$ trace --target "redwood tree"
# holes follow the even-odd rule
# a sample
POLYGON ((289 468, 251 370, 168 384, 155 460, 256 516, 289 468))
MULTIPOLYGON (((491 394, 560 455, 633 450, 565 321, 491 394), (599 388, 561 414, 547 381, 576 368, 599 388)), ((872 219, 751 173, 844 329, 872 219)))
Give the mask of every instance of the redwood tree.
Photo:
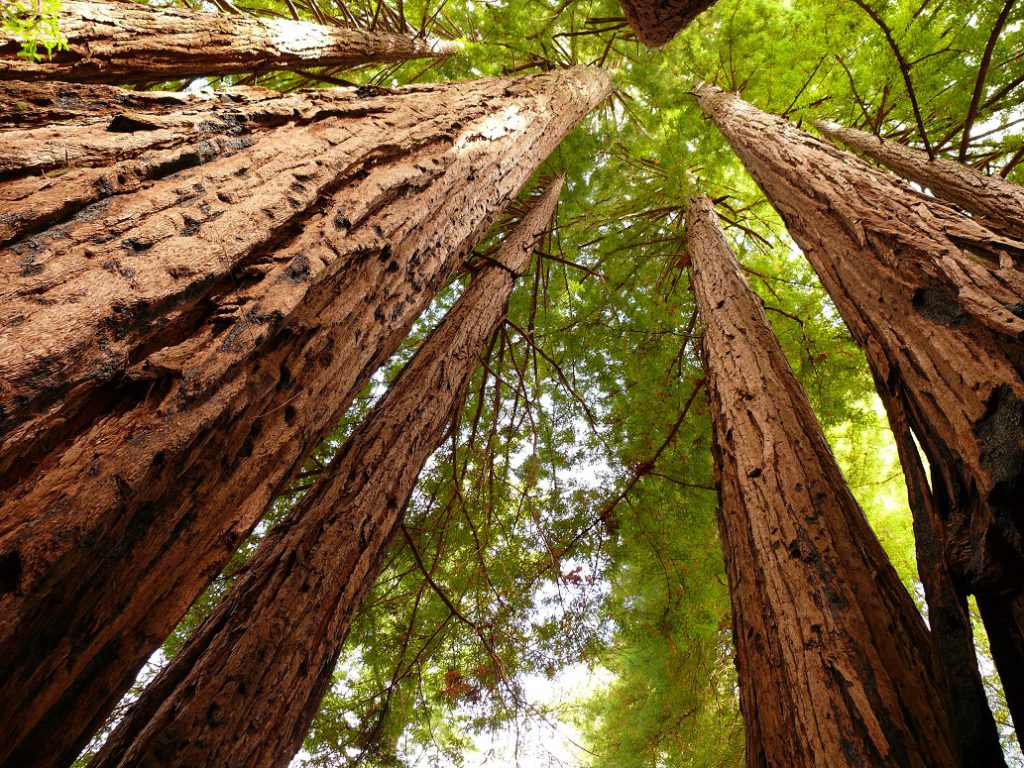
MULTIPOLYGON (((996 235, 988 228, 821 140, 716 88, 704 85, 696 91, 702 108, 717 124, 782 217, 831 296, 854 338, 864 349, 876 381, 896 398, 932 469, 932 502, 939 518, 945 556, 962 596, 972 590, 977 596, 1015 722, 1024 721, 1024 661, 1022 591, 1024 584, 1024 347, 1020 342, 1024 329, 1024 275, 1014 265, 1022 255, 1019 244, 996 235)), ((976 674, 972 669, 957 670, 966 679, 976 674)), ((973 655, 961 655, 973 665, 973 655)))
POLYGON ((486 342, 501 322, 516 276, 523 272, 552 215, 563 182, 558 178, 508 236, 493 261, 475 276, 470 286, 342 448, 323 476, 287 519, 268 535, 227 597, 141 697, 90 766, 94 767, 232 765, 260 768, 287 766, 300 745, 331 679, 354 612, 373 583, 423 464, 441 441, 486 342))
POLYGON ((695 18, 714 4, 715 0, 620 0, 623 11, 627 21, 640 41, 651 48, 659 48, 667 43, 679 32, 690 24, 695 18))
POLYGON ((309 114, 249 138, 249 146, 159 179, 130 194, 102 198, 71 218, 11 246, 19 265, 3 303, 3 371, 5 412, 19 415, 5 425, 4 440, 45 448, 7 465, 0 496, 1 658, 19 660, 4 667, 0 681, 0 720, 10 725, 0 766, 58 765, 69 761, 130 685, 136 673, 379 366, 396 349, 417 316, 506 204, 559 141, 609 90, 609 77, 598 69, 576 68, 527 77, 312 95, 309 114))
POLYGON ((826 121, 815 122, 816 127, 829 138, 840 141, 851 148, 930 190, 939 197, 981 218, 984 224, 1018 239, 1024 240, 1024 188, 998 176, 991 176, 963 163, 941 158, 929 159, 927 153, 896 141, 887 141, 868 133, 826 121))
POLYGON ((803 390, 795 378, 757 298, 744 279, 707 196, 690 201, 685 218, 697 308, 704 323, 703 359, 712 415, 720 530, 730 587, 741 702, 747 737, 748 766, 950 766, 958 764, 953 755, 949 714, 938 700, 925 625, 845 482, 803 390))
POLYGON ((367 63, 390 62, 435 55, 427 43, 395 34, 289 20, 199 12, 175 7, 158 7, 119 0, 61 0, 59 18, 60 30, 67 40, 67 49, 33 60, 19 56, 20 42, 0 38, 0 79, 31 80, 48 79, 90 83, 147 83, 185 78, 325 66, 354 66, 367 63))

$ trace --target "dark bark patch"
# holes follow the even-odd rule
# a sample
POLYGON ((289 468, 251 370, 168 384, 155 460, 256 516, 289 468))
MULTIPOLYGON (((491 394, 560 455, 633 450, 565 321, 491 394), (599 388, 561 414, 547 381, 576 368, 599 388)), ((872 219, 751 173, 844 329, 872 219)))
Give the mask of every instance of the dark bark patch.
POLYGON ((201 225, 199 221, 192 217, 184 214, 183 219, 183 226, 181 232, 182 236, 191 236, 196 234, 199 230, 201 225))
POLYGON ((963 312, 956 297, 945 289, 932 286, 917 288, 912 298, 912 305, 917 313, 932 322, 952 328, 960 328, 969 318, 967 314, 963 312))
POLYGON ((288 280, 297 283, 305 281, 308 277, 311 269, 308 257, 304 254, 298 254, 290 263, 285 271, 285 275, 288 280))
POLYGON ((10 593, 15 591, 19 585, 22 573, 22 560, 20 555, 17 551, 13 551, 0 555, 0 593, 10 593))
POLYGON ((151 121, 146 120, 125 114, 118 114, 110 122, 107 127, 107 132, 130 133, 144 131, 158 130, 159 126, 151 121))
POLYGON ((152 247, 152 243, 143 241, 137 238, 127 238, 122 241, 122 247, 130 253, 133 254, 138 254, 147 251, 152 247))
MULTIPOLYGON (((986 411, 983 417, 975 423, 973 430, 979 446, 981 467, 989 474, 994 487, 988 496, 994 510, 1003 509, 1013 514, 1016 506, 1016 518, 1024 518, 1024 510, 1020 500, 1024 484, 1024 404, 1009 386, 1002 385, 994 389, 986 404, 986 411)), ((1024 520, 1019 519, 1014 522, 1020 525, 1024 520)))
POLYGON ((1020 318, 1024 319, 1024 302, 1015 304, 1005 305, 1007 310, 1016 316, 1020 318))

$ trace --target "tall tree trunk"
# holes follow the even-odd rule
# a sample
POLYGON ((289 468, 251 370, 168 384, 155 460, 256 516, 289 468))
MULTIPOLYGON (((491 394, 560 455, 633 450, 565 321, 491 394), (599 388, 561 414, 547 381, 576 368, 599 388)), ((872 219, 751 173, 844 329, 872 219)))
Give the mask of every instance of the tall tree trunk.
POLYGON ((659 48, 666 44, 698 16, 713 5, 716 0, 620 0, 623 11, 627 21, 639 40, 650 48, 659 48))
MULTIPOLYGON (((1020 343, 1024 330, 1024 276, 1012 263, 1022 255, 1021 244, 1001 238, 969 218, 783 120, 707 85, 697 89, 702 108, 715 121, 780 214, 834 301, 853 336, 864 349, 875 378, 900 398, 902 408, 931 465, 935 508, 941 513, 946 556, 956 582, 988 602, 1012 603, 1024 585, 1024 346, 1020 343)), ((1020 633, 1020 625, 986 622, 999 670, 1024 669, 1021 645, 998 640, 1003 633, 1020 633)), ((1010 700, 1019 701, 1019 675, 1003 674, 1010 700)), ((1012 710, 1016 723, 1024 720, 1020 708, 1012 710)))
POLYGON ((326 66, 350 66, 380 62, 391 62, 436 55, 427 43, 394 34, 288 20, 226 15, 112 0, 61 0, 59 18, 60 28, 68 43, 68 49, 34 61, 19 56, 20 42, 0 37, 0 80, 31 80, 46 79, 93 83, 148 83, 186 78, 326 66))
POLYGON ((803 390, 797 382, 757 298, 744 279, 708 197, 692 199, 685 215, 697 308, 705 324, 703 357, 712 415, 720 529, 731 596, 741 704, 747 736, 747 765, 797 768, 887 766, 958 766, 951 742, 952 725, 933 676, 926 627, 845 482, 803 390))
POLYGON ((0 766, 66 765, 124 693, 141 667, 379 366, 400 344, 414 320, 511 198, 561 139, 609 91, 609 77, 600 70, 577 68, 528 77, 421 86, 376 94, 337 94, 314 110, 315 120, 267 132, 247 148, 147 185, 138 193, 103 200, 33 239, 48 249, 3 308, 22 302, 23 314, 0 349, 44 354, 33 366, 7 359, 16 375, 2 380, 48 390, 38 429, 50 450, 30 467, 13 463, 0 494, 0 562, 4 563, 0 610, 0 720, 9 726, 0 766), (69 370, 80 377, 61 390, 69 370))
POLYGON ((235 766, 258 768, 287 765, 297 751, 329 685, 353 615, 373 581, 423 465, 443 437, 485 343, 501 322, 516 276, 522 273, 554 210, 562 182, 558 178, 510 234, 496 255, 497 264, 485 266, 346 444, 318 482, 287 519, 268 535, 232 591, 145 692, 96 758, 91 768, 235 766))
POLYGON ((935 195, 979 217, 985 225, 1017 239, 1024 239, 1024 188, 1000 177, 985 174, 963 163, 939 158, 931 160, 926 153, 895 141, 885 141, 868 133, 826 121, 819 121, 814 124, 824 134, 871 158, 906 178, 930 189, 935 195))

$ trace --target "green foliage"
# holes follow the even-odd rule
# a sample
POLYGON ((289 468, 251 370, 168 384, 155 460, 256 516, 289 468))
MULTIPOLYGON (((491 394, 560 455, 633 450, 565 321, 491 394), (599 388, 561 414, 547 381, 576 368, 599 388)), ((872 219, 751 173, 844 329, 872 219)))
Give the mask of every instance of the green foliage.
MULTIPOLYGON (((561 727, 579 735, 571 757, 594 766, 741 766, 744 758, 730 643, 729 603, 716 527, 709 422, 696 350, 699 337, 685 256, 683 206, 699 190, 713 195, 736 250, 828 435, 844 473, 911 593, 919 597, 905 488, 885 419, 874 397, 866 363, 779 219, 689 93, 696 79, 740 90, 748 101, 806 124, 823 116, 923 146, 898 61, 880 28, 853 0, 808 3, 785 0, 721 0, 660 52, 642 49, 621 22, 617 0, 448 0, 410 0, 391 6, 369 1, 346 4, 363 24, 386 18, 389 27, 459 37, 463 52, 441 62, 224 79, 285 89, 353 82, 383 85, 517 73, 580 62, 615 68, 616 93, 564 142, 543 169, 568 175, 554 234, 512 297, 508 325, 491 341, 451 434, 424 472, 405 519, 409 536, 396 539, 380 579, 356 618, 334 682, 305 745, 304 765, 325 766, 472 765, 477 746, 491 737, 502 759, 541 764, 550 758, 537 745, 561 727), (579 670, 592 670, 599 683, 563 702, 555 695, 579 670), (427 583, 411 545, 438 588, 427 583)), ((1002 2, 872 0, 909 67, 931 148, 941 155, 958 153, 982 51, 1002 2)), ((1018 105, 1023 92, 1024 7, 1016 7, 998 43, 966 154, 977 166, 1022 180, 1018 105)), ((200 599, 164 649, 169 656, 217 601, 266 528, 295 502, 461 288, 457 280, 432 307, 401 351, 325 443, 222 577, 200 599)), ((244 8, 290 16, 283 0, 248 0, 244 8)), ((308 3, 294 3, 301 16, 317 18, 308 3)))
MULTIPOLYGON (((8 38, 20 47, 19 55, 32 60, 40 58, 39 47, 44 48, 48 58, 52 57, 53 52, 67 49, 67 41, 60 30, 57 16, 61 0, 5 0, 0 6, 0 36, 8 38)), ((0 47, 6 47, 6 42, 0 39, 0 47)))

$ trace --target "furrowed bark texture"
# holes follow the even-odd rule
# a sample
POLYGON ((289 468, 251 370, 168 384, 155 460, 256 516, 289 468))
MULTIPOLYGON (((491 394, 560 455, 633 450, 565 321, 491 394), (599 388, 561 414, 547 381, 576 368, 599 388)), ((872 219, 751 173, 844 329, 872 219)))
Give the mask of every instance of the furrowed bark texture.
POLYGON ((667 43, 698 16, 713 5, 716 0, 620 0, 623 12, 627 21, 639 40, 650 48, 659 48, 667 43))
MULTIPOLYGON (((1019 243, 1004 238, 936 200, 917 193, 895 178, 774 116, 763 113, 734 96, 705 85, 697 90, 702 109, 715 121, 777 210, 822 281, 855 339, 863 347, 875 378, 899 396, 908 422, 928 458, 937 510, 942 514, 946 558, 957 582, 1004 616, 1024 617, 1017 609, 1024 580, 1024 345, 1024 275, 1013 264, 1024 253, 1019 243)), ((1023 684, 1024 648, 1003 633, 1020 637, 1022 628, 1014 623, 986 621, 997 664, 1007 689, 1023 684)), ((1024 720, 1024 710, 1012 711, 1017 722, 1024 720)), ((1017 702, 1024 696, 1023 690, 1009 694, 1017 702)))
POLYGON ((434 55, 427 43, 393 34, 279 19, 268 19, 203 12, 112 0, 63 0, 60 5, 59 23, 69 48, 34 62, 19 56, 20 42, 0 36, 0 80, 62 80, 91 83, 149 83, 184 78, 324 66, 351 66, 379 62, 392 62, 434 55))
MULTIPOLYGON (((155 92, 132 92, 110 86, 39 83, 0 83, 0 138, 6 151, 0 159, 0 246, 10 246, 15 258, 4 263, 4 295, 28 288, 19 278, 32 278, 50 258, 45 243, 66 236, 66 230, 90 220, 88 215, 76 222, 71 218, 92 204, 141 190, 156 181, 252 146, 258 136, 273 128, 308 126, 330 114, 355 118, 383 110, 371 108, 368 113, 357 100, 340 101, 332 92, 282 95, 261 89, 235 88, 207 97, 155 92), (43 240, 23 240, 57 223, 65 223, 43 240)), ((11 418, 10 403, 3 403, 8 410, 0 418, 5 423, 11 418)), ((101 209, 95 208, 91 220, 96 220, 101 209)), ((182 203, 189 197, 182 191, 182 203)))
POLYGON ((741 701, 747 739, 748 767, 957 766, 950 740, 951 726, 932 673, 926 627, 843 479, 803 389, 796 380, 756 297, 743 277, 708 197, 692 199, 686 217, 695 298, 705 326, 703 357, 712 415, 720 529, 730 587, 741 701))
POLYGON ((502 320, 515 279, 525 268, 553 213, 563 181, 558 178, 510 234, 495 258, 500 265, 486 265, 342 449, 321 479, 287 519, 267 536, 234 588, 163 673, 149 686, 92 764, 92 768, 232 766, 263 768, 287 765, 300 746, 330 681, 354 612, 376 578, 382 560, 422 466, 439 443, 458 406, 483 346, 502 320))
POLYGON ((333 94, 311 123, 289 124, 256 139, 251 147, 147 185, 137 194, 106 200, 32 239, 36 265, 2 304, 16 318, 0 350, 48 351, 28 365, 7 359, 17 376, 2 378, 50 392, 29 431, 51 448, 31 467, 11 462, 0 495, 0 659, 10 660, 0 674, 0 721, 10 725, 3 767, 66 765, 132 682, 133 677, 382 362, 398 347, 414 320, 511 198, 561 139, 609 91, 609 77, 599 70, 576 68, 534 76, 407 88, 377 95, 333 94))
POLYGON ((903 176, 929 189, 937 196, 979 217, 983 224, 1017 239, 1024 239, 1024 188, 1000 177, 985 174, 965 164, 940 158, 931 161, 926 153, 895 141, 885 141, 868 133, 821 120, 814 124, 823 134, 867 156, 903 176))

